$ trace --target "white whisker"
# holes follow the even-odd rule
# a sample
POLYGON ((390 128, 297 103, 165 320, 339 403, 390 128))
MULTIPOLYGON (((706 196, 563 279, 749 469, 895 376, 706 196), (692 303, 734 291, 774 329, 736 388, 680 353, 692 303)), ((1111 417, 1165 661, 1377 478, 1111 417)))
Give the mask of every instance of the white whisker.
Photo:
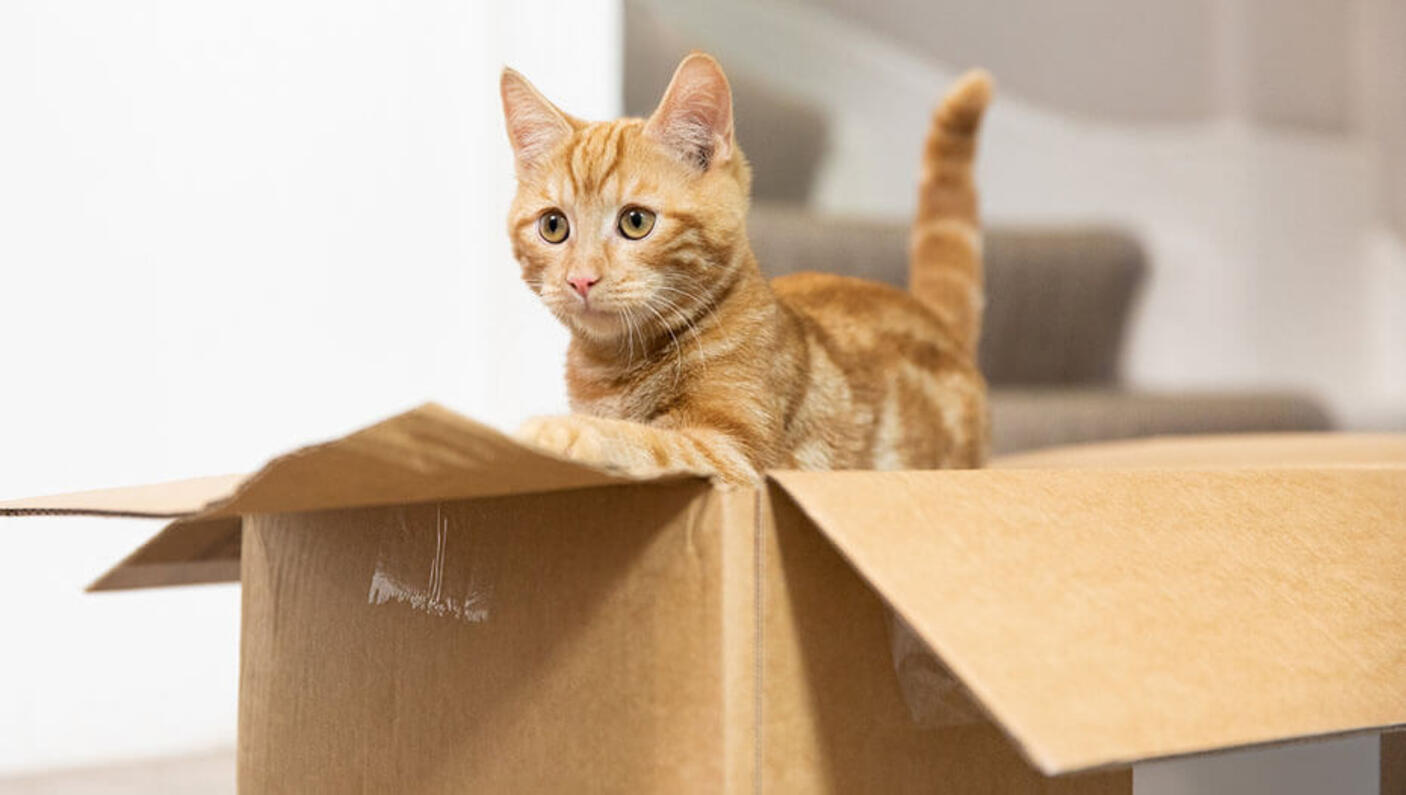
POLYGON ((626 308, 622 309, 621 316, 624 320, 626 325, 629 354, 627 361, 626 370, 630 370, 633 364, 634 348, 634 330, 632 313, 626 308))
POLYGON ((661 325, 672 339, 672 345, 674 349, 676 362, 674 382, 674 386, 677 387, 682 374, 683 362, 682 354, 678 338, 663 316, 652 306, 647 303, 641 305, 658 318, 661 325))
MULTIPOLYGON (((683 330, 686 335, 691 331, 693 338, 698 349, 699 357, 706 379, 708 371, 708 365, 707 356, 701 341, 701 331, 690 317, 675 303, 669 299, 660 296, 659 300, 664 304, 665 308, 677 315, 683 322, 683 330)), ((673 292, 683 292, 675 290, 673 292)))

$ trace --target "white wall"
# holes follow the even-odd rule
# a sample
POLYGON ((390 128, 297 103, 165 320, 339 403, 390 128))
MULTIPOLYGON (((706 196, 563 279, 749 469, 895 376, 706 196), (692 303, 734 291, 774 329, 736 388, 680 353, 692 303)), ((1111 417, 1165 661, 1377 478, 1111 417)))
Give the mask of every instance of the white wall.
MULTIPOLYGON (((1277 42, 1253 15, 1285 6, 1244 1, 1216 5, 1207 35, 1216 62, 1210 87, 1195 74, 1194 85, 1216 93, 1218 111, 1199 119, 1200 105, 1169 108, 1163 121, 1129 119, 1149 115, 1140 105, 1120 117, 1051 105, 1048 82, 1013 79, 1002 88, 985 130, 979 176, 988 217, 995 222, 1109 223, 1136 230, 1148 246, 1154 271, 1126 353, 1129 378, 1137 385, 1168 388, 1304 387, 1324 395, 1345 426, 1406 425, 1406 349, 1396 336, 1406 315, 1406 266, 1400 239, 1379 211, 1383 148, 1352 119, 1336 118, 1342 105, 1361 100, 1363 86, 1315 83, 1306 99, 1267 81, 1274 74, 1277 42)), ((827 112, 830 144, 813 200, 823 210, 869 215, 911 214, 918 153, 930 109, 948 83, 983 52, 984 41, 1021 22, 1015 6, 1034 8, 1038 3, 963 4, 944 40, 962 40, 962 60, 945 61, 946 51, 930 52, 808 4, 724 1, 705 4, 647 3, 691 45, 712 49, 727 67, 763 79, 827 112), (971 26, 972 16, 995 16, 985 28, 971 26)), ((1094 27, 1083 42, 1064 29, 1049 48, 1103 50, 1109 31, 1094 27)), ((1324 56, 1332 75, 1358 75, 1355 64, 1337 64, 1357 44, 1333 42, 1324 56)), ((1312 19, 1355 14, 1359 4, 1328 8, 1313 0, 1293 4, 1312 19)), ((1032 47, 1023 68, 1059 69, 1064 62, 1032 47)), ((1135 85, 1144 73, 1109 64, 1101 79, 1135 85)), ((1011 69, 1021 63, 1018 50, 986 41, 1011 69)), ((1124 95, 1105 86, 1090 93, 1104 108, 1124 95)), ((1391 83, 1377 93, 1379 101, 1399 100, 1406 83, 1391 83)), ((1324 36, 1360 29, 1356 19, 1324 30, 1324 36)), ((873 15, 865 3, 829 0, 873 15)), ((1181 90, 1163 85, 1161 93, 1173 98, 1181 90)), ((1075 71, 1086 70, 1091 57, 1081 57, 1075 71)), ((1120 41, 1118 53, 1137 47, 1120 41)))
MULTIPOLYGON (((618 114, 620 11, 612 0, 568 4, 353 1, 187 3, 170 0, 11 0, 0 5, 0 498, 251 469, 273 452, 341 432, 430 398, 506 428, 530 414, 565 409, 561 369, 565 336, 520 283, 503 234, 512 168, 497 99, 497 71, 511 62, 571 112, 598 119, 618 114)), ((79 589, 158 528, 152 523, 54 518, 0 521, 5 564, 0 583, 0 773, 232 744, 235 737, 239 592, 234 585, 86 596, 79 589)))
POLYGON ((1369 239, 1369 281, 1371 297, 1368 309, 1369 325, 1372 330, 1370 353, 1376 382, 1369 393, 1382 396, 1375 404, 1382 424, 1395 423, 1406 429, 1401 417, 1406 410, 1406 297, 1406 52, 1401 45, 1406 39, 1406 4, 1396 0, 1362 0, 1362 13, 1357 16, 1357 67, 1366 79, 1363 88, 1359 124, 1373 145, 1373 185, 1379 206, 1378 220, 1369 239))

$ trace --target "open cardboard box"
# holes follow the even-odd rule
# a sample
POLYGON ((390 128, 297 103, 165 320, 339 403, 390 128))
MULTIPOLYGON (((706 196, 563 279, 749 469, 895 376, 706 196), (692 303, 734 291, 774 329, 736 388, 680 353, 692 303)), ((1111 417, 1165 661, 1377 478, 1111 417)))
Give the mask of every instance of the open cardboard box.
MULTIPOLYGON (((242 792, 908 792, 1130 792, 1131 762, 1346 733, 1377 732, 1406 723, 1406 436, 1302 435, 1117 443, 1014 456, 985 471, 771 473, 762 489, 723 489, 689 476, 640 482, 545 455, 432 404, 337 440, 278 457, 257 474, 0 503, 0 512, 173 517, 167 528, 92 585, 95 590, 241 580, 243 593, 238 783, 242 792), (913 631, 936 656, 929 668, 895 656, 895 638, 913 631)), ((1400 775, 1403 744, 1383 734, 1382 775, 1400 775)))

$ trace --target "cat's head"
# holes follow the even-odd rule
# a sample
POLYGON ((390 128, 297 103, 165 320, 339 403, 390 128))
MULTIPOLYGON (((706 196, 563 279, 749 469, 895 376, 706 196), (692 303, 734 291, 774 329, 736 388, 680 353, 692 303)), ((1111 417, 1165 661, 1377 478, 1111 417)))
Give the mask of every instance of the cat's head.
POLYGON ((515 154, 518 189, 509 213, 509 233, 524 280, 554 314, 578 335, 602 342, 658 335, 686 324, 731 284, 742 262, 750 179, 749 169, 734 139, 731 96, 727 79, 713 57, 694 52, 680 63, 656 111, 648 118, 595 123, 580 120, 560 111, 515 70, 504 69, 501 90, 508 133, 515 154))

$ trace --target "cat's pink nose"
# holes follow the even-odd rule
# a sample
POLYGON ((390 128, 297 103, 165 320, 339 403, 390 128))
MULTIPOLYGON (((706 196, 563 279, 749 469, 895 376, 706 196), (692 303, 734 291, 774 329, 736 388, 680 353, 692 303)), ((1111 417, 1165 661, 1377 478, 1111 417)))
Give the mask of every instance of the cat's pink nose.
POLYGON ((593 285, 599 282, 599 277, 590 275, 584 276, 568 276, 567 281, 581 297, 585 298, 593 285))

